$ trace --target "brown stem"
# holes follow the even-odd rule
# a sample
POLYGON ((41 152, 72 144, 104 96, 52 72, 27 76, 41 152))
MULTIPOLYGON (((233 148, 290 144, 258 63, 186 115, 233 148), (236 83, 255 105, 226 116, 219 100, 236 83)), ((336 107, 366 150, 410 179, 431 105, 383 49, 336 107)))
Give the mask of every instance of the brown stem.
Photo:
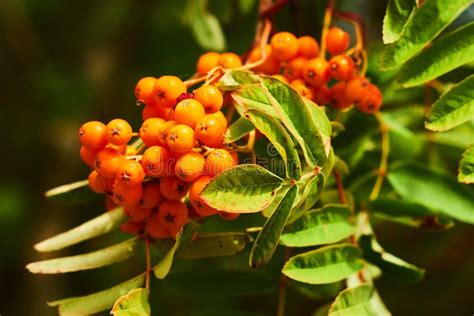
POLYGON ((389 133, 388 135, 389 130, 387 126, 384 122, 383 118, 380 112, 377 112, 375 115, 378 121, 382 140, 381 141, 381 155, 380 164, 378 169, 376 182, 370 195, 368 200, 372 201, 378 198, 384 179, 387 173, 388 160, 389 154, 390 145, 389 138, 389 133))
POLYGON ((322 30, 320 42, 321 46, 321 51, 320 56, 325 59, 326 45, 326 41, 325 39, 330 26, 335 5, 335 0, 328 0, 325 12, 323 24, 323 28, 322 30))
POLYGON ((265 0, 261 0, 260 3, 259 14, 259 18, 262 19, 272 19, 288 2, 288 0, 279 0, 274 3, 270 0, 271 1, 265 0))
POLYGON ((338 193, 340 203, 346 205, 348 204, 345 192, 343 185, 341 176, 339 172, 338 171, 334 171, 334 174, 336 182, 338 193))
POLYGON ((150 240, 148 236, 148 234, 145 238, 146 244, 146 274, 145 285, 146 289, 150 290, 150 278, 151 266, 150 247, 150 240))

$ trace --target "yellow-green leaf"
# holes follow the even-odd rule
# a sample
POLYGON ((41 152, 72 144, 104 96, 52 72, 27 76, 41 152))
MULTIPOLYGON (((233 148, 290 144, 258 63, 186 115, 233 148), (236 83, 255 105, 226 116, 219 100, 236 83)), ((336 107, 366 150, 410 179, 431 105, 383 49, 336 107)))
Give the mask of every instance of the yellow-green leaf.
MULTIPOLYGON (((374 305, 375 302, 374 297, 374 289, 372 285, 364 284, 352 288, 348 288, 340 293, 332 304, 329 310, 328 316, 378 316, 383 315, 378 313, 377 309, 374 305)), ((382 314, 387 315, 389 314, 382 314)))
POLYGON ((474 147, 472 144, 464 153, 459 165, 458 176, 458 180, 461 182, 469 184, 474 183, 474 147))
POLYGON ((148 299, 149 294, 149 290, 145 288, 138 288, 131 291, 127 294, 120 297, 115 303, 111 311, 111 315, 118 316, 147 316, 151 315, 151 311, 148 299))
POLYGON ((383 43, 388 44, 398 40, 410 15, 414 12, 416 1, 414 0, 389 0, 388 3, 386 13, 383 22, 383 43))
POLYGON ((247 119, 243 117, 240 117, 228 127, 224 136, 224 140, 226 144, 234 142, 244 137, 249 134, 249 133, 255 129, 254 125, 247 119))
POLYGON ((191 259, 198 258, 206 258, 228 256, 234 255, 244 250, 249 238, 245 233, 233 232, 225 233, 203 233, 201 234, 187 246, 179 250, 176 256, 179 257, 191 259))

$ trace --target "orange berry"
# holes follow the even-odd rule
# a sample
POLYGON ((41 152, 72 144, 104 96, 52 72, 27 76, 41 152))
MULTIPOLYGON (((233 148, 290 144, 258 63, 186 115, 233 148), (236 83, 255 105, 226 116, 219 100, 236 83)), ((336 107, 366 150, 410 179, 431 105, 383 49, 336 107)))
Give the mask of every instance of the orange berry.
POLYGON ((160 180, 160 191, 165 198, 171 200, 181 200, 187 193, 189 188, 189 184, 183 181, 176 177, 165 177, 160 180))
POLYGON ((216 112, 209 115, 211 115, 217 118, 222 125, 227 129, 228 124, 227 121, 226 117, 224 115, 221 111, 216 112))
POLYGON ((97 171, 94 170, 89 174, 88 179, 88 184, 89 186, 92 190, 93 191, 97 193, 104 193, 105 191, 105 185, 104 181, 102 181, 97 171))
POLYGON ((149 208, 145 208, 138 204, 134 204, 136 205, 128 205, 124 207, 124 212, 130 217, 131 221, 135 222, 139 222, 144 220, 148 218, 151 214, 153 209, 149 208))
POLYGON ((314 90, 314 95, 313 99, 316 104, 321 106, 324 105, 328 104, 331 100, 330 90, 329 89, 327 85, 322 85, 315 89, 314 90))
POLYGON ((205 111, 203 105, 198 101, 194 99, 185 99, 177 104, 175 109, 174 116, 174 120, 178 123, 187 125, 194 129, 197 121, 205 115, 205 111))
POLYGON ((149 181, 142 184, 143 194, 142 192, 142 197, 139 204, 143 207, 148 208, 153 208, 158 206, 162 199, 161 194, 159 181, 149 181))
POLYGON ((170 237, 170 232, 168 227, 162 224, 159 218, 159 213, 154 213, 147 221, 147 228, 148 234, 152 237, 156 239, 165 239, 170 237))
POLYGON ((140 161, 143 167, 146 174, 151 177, 163 177, 171 174, 172 163, 171 159, 172 157, 171 153, 168 149, 161 146, 152 146, 147 149, 143 154, 141 161, 140 161))
POLYGON ((219 57, 219 59, 218 64, 224 68, 227 69, 237 68, 241 66, 242 66, 242 62, 239 56, 234 53, 228 52, 226 53, 222 53, 219 57))
POLYGON ((167 117, 169 112, 170 112, 170 108, 168 108, 157 106, 145 106, 142 111, 142 120, 144 121, 150 118, 156 117, 157 118, 165 118, 167 117))
POLYGON ((356 69, 354 61, 349 56, 343 55, 336 55, 329 60, 330 71, 333 78, 339 81, 346 81, 351 79, 354 75, 355 69, 356 69))
POLYGON ((309 36, 303 36, 298 38, 298 56, 301 56, 308 59, 311 59, 319 56, 319 46, 317 42, 313 37, 309 36))
POLYGON ((127 150, 128 145, 115 145, 110 143, 104 148, 109 148, 115 150, 120 153, 123 154, 125 154, 127 150))
POLYGON ((219 211, 221 212, 218 212, 218 215, 225 220, 230 221, 234 220, 240 216, 240 213, 232 213, 223 211, 219 211))
POLYGON ((221 92, 214 86, 205 84, 200 87, 194 91, 194 98, 205 108, 206 112, 211 113, 217 112, 222 108, 223 102, 223 97, 221 92))
POLYGON ((100 151, 99 151, 96 157, 95 163, 94 165, 95 169, 102 177, 111 179, 115 178, 117 171, 125 159, 123 155, 115 150, 110 148, 106 148, 100 151))
POLYGON ((166 200, 159 205, 158 212, 158 219, 161 224, 169 228, 180 228, 187 222, 188 216, 188 211, 187 206, 183 203, 179 201, 170 200, 166 200))
POLYGON ((347 50, 350 45, 350 38, 349 34, 340 28, 336 27, 331 27, 326 36, 326 46, 328 51, 333 55, 337 55, 342 53, 347 50))
POLYGON ((292 58, 295 57, 298 52, 298 39, 292 34, 288 32, 279 32, 272 36, 271 42, 272 49, 272 53, 275 58, 280 61, 287 61, 292 58))
POLYGON ((382 104, 383 97, 381 92, 378 88, 378 87, 372 84, 369 84, 368 89, 369 95, 368 100, 360 104, 356 105, 359 111, 360 111, 367 114, 371 114, 377 112, 380 108, 382 104))
POLYGON ((169 131, 167 137, 167 143, 169 148, 175 153, 181 154, 191 151, 194 147, 196 141, 195 137, 195 133, 193 129, 187 125, 179 124, 172 127, 169 131))
POLYGON ((96 151, 91 150, 84 146, 81 146, 80 151, 80 155, 82 159, 88 166, 93 167, 94 167, 94 165, 97 153, 96 151))
POLYGON ((167 137, 170 129, 176 125, 177 124, 175 121, 171 120, 172 121, 166 121, 160 126, 159 131, 159 136, 158 140, 161 146, 169 147, 168 146, 167 141, 167 137))
POLYGON ((330 94, 332 99, 331 104, 332 107, 336 109, 344 109, 349 107, 353 104, 345 97, 346 82, 339 82, 332 86, 330 90, 330 94))
POLYGON ((219 119, 213 115, 206 115, 198 121, 196 125, 195 130, 196 139, 202 143, 208 146, 213 147, 221 147, 223 144, 223 137, 226 130, 225 126, 223 126, 219 119))
POLYGON ((143 222, 139 222, 127 221, 129 222, 122 223, 120 226, 120 230, 125 233, 138 235, 143 230, 145 226, 143 222))
POLYGON ((303 57, 297 57, 287 62, 289 63, 287 63, 284 67, 284 75, 290 82, 294 80, 302 78, 302 75, 303 69, 307 62, 307 59, 303 57))
POLYGON ((238 165, 239 163, 239 157, 238 152, 234 151, 235 152, 230 152, 231 155, 234 161, 234 165, 238 165))
POLYGON ((151 146, 160 145, 160 140, 159 142, 160 134, 160 130, 161 126, 166 122, 161 118, 150 118, 146 120, 145 120, 142 125, 139 131, 139 136, 147 146, 151 146))
POLYGON ((132 137, 132 128, 128 122, 122 119, 114 119, 107 124, 107 134, 108 142, 114 145, 120 146, 125 145, 129 142, 132 137))
POLYGON ((205 174, 205 167, 206 161, 204 157, 200 154, 196 152, 189 152, 181 156, 180 156, 176 162, 175 171, 176 176, 182 180, 186 182, 191 182, 195 180, 201 176, 205 174))
POLYGON ((181 94, 186 92, 186 87, 182 80, 175 76, 162 76, 155 81, 153 92, 153 99, 156 105, 168 108, 172 107, 176 104, 176 100, 181 94))
POLYGON ((307 85, 304 80, 298 79, 297 79, 293 81, 292 80, 291 85, 299 94, 300 95, 310 100, 312 100, 314 97, 314 92, 312 88, 308 86, 307 85))
POLYGON ((141 184, 145 177, 145 173, 142 166, 138 161, 132 160, 125 160, 117 170, 117 180, 129 186, 136 186, 141 184))
POLYGON ((349 81, 347 83, 345 91, 345 97, 350 103, 355 104, 361 104, 366 103, 370 95, 369 91, 369 87, 370 83, 365 77, 360 77, 355 77, 349 81))
MULTIPOLYGON (((261 72, 267 74, 275 74, 279 72, 280 64, 278 60, 273 56, 272 51, 272 46, 268 44, 265 46, 266 58, 262 64, 252 69, 257 72, 261 72)), ((260 46, 256 46, 251 52, 248 59, 250 62, 254 62, 258 61, 262 59, 262 55, 260 46)))
POLYGON ((210 216, 215 214, 219 211, 205 204, 201 199, 200 194, 205 187, 213 178, 209 176, 203 176, 192 183, 189 193, 189 199, 196 213, 201 216, 210 216))
POLYGON ((328 62, 322 58, 316 58, 309 60, 306 64, 303 69, 303 76, 304 80, 314 87, 318 87, 328 82, 330 78, 330 70, 328 62))
POLYGON ((222 172, 235 166, 235 162, 232 156, 227 150, 223 149, 215 149, 209 153, 206 159, 206 173, 211 176, 214 176, 222 172))
POLYGON ((82 125, 79 130, 79 140, 81 144, 91 150, 97 151, 102 149, 106 146, 108 142, 107 137, 107 131, 106 127, 103 123, 96 121, 91 121, 82 125))
POLYGON ((200 74, 205 74, 207 73, 211 70, 219 65, 219 62, 220 54, 215 52, 207 52, 200 56, 197 63, 197 72, 200 74))
POLYGON ((153 90, 156 79, 157 78, 151 77, 144 77, 139 80, 135 87, 135 96, 138 102, 144 104, 148 106, 153 106, 155 105, 153 101, 153 90))
POLYGON ((142 186, 140 185, 135 186, 131 187, 123 182, 117 182, 117 184, 115 185, 113 198, 115 203, 126 206, 138 204, 142 196, 142 186))

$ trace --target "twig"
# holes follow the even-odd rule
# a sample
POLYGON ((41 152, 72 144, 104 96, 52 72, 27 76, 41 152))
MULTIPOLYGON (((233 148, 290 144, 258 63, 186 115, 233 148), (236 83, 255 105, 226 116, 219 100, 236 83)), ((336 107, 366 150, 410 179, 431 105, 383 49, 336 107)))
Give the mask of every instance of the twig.
POLYGON ((387 126, 384 122, 383 118, 380 112, 377 112, 375 115, 379 123, 381 136, 381 156, 380 163, 377 174, 377 178, 375 184, 371 193, 368 200, 372 201, 378 198, 384 179, 387 173, 387 168, 389 152, 390 147, 389 136, 388 132, 389 130, 387 126))
POLYGON ((334 171, 335 181, 336 179, 336 184, 338 192, 339 199, 340 203, 346 205, 348 204, 345 192, 342 181, 340 173, 338 171, 334 171))
POLYGON ((323 23, 323 27, 320 41, 321 47, 320 55, 323 59, 325 57, 326 47, 326 36, 330 26, 334 9, 335 5, 335 0, 328 0, 325 12, 323 23))
POLYGON ((146 274, 145 285, 146 289, 150 290, 150 277, 151 267, 150 248, 150 240, 148 236, 148 234, 145 238, 146 244, 146 266, 147 264, 146 270, 146 274))

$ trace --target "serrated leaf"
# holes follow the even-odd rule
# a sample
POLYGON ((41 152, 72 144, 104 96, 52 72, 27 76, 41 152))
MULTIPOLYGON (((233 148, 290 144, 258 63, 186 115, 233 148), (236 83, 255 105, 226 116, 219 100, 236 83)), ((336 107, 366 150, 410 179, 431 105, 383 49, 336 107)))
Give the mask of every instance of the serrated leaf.
POLYGON ((237 89, 241 87, 241 85, 250 84, 258 84, 258 76, 252 72, 248 71, 240 70, 225 70, 224 74, 219 80, 216 85, 220 90, 228 91, 232 91, 237 89))
POLYGON ((436 213, 422 205, 403 200, 383 199, 378 199, 369 202, 367 206, 368 208, 374 216, 401 224, 417 228, 423 228, 437 230, 451 228, 454 224, 452 219, 442 214, 436 213))
POLYGON ((50 238, 39 243, 34 246, 35 249, 40 252, 48 252, 62 249, 81 242, 107 233, 116 228, 125 220, 126 216, 122 207, 118 207, 82 224, 82 225, 50 238))
POLYGON ((105 266, 127 259, 135 253, 139 244, 139 238, 133 238, 123 242, 92 252, 79 255, 65 257, 35 262, 28 264, 26 267, 31 273, 52 274, 63 273, 93 269, 105 266))
POLYGON ((298 197, 292 212, 291 213, 289 218, 288 223, 292 223, 298 219, 315 204, 318 200, 322 192, 324 185, 324 174, 321 173, 316 176, 312 177, 307 183, 303 184, 300 188, 300 192, 303 191, 298 197))
POLYGON ((247 110, 251 110, 253 109, 260 110, 275 118, 279 118, 277 113, 271 105, 269 100, 265 94, 261 85, 259 84, 247 84, 249 85, 244 85, 240 88, 232 93, 232 98, 235 102, 235 107, 238 112, 242 115, 247 110))
POLYGON ((88 183, 88 179, 84 180, 78 181, 71 183, 62 185, 55 188, 49 190, 45 193, 45 197, 60 202, 68 204, 79 204, 88 202, 98 198, 99 196, 89 188, 88 183))
POLYGON ((277 208, 266 222, 259 234, 253 246, 250 254, 249 265, 252 267, 259 267, 267 263, 271 258, 278 244, 280 236, 287 221, 298 191, 297 185, 293 185, 288 191, 281 201, 277 208))
POLYGON ((263 210, 262 211, 262 215, 267 218, 269 218, 273 213, 279 205, 281 201, 285 196, 288 191, 291 187, 291 185, 283 185, 277 192, 274 199, 270 205, 263 210))
POLYGON ((383 248, 378 243, 373 235, 363 235, 359 237, 358 243, 362 249, 364 254, 364 258, 369 262, 375 265, 381 269, 385 275, 389 276, 397 281, 405 283, 413 283, 418 282, 423 278, 425 271, 411 264, 404 261, 389 253, 385 252, 383 248))
POLYGON ((444 174, 434 170, 429 169, 423 166, 404 163, 400 163, 389 169, 388 178, 390 183, 398 194, 406 199, 423 205, 429 208, 439 211, 460 221, 470 223, 474 223, 474 192, 459 183, 454 179, 444 174))
POLYGON ((187 246, 191 241, 196 231, 197 226, 195 222, 189 222, 182 227, 180 231, 177 235, 175 244, 161 260, 153 269, 155 276, 159 279, 163 279, 167 276, 171 269, 176 252, 181 248, 187 246))
POLYGON ((251 121, 253 125, 264 135, 268 138, 280 155, 285 164, 286 176, 293 179, 298 180, 301 176, 301 163, 294 143, 290 136, 283 126, 275 119, 260 110, 248 110, 244 112, 245 117, 251 121))
POLYGON ((234 167, 219 174, 205 187, 201 194, 203 202, 216 209, 238 213, 252 213, 261 211, 271 204, 275 196, 276 192, 282 185, 283 179, 260 166, 251 164, 245 164, 234 167))
MULTIPOLYGON (((323 107, 318 106, 318 105, 310 100, 303 98, 305 104, 310 113, 312 119, 317 128, 322 134, 324 136, 330 138, 332 134, 333 124, 329 119, 326 114, 323 107)), ((341 125, 343 124, 338 123, 341 125)))
POLYGON ((441 95, 439 99, 434 104, 431 111, 427 116, 425 123, 426 128, 433 131, 446 131, 474 118, 474 75, 471 75, 441 95))
POLYGON ((205 233, 201 234, 187 246, 180 250, 176 255, 177 257, 188 258, 188 259, 203 258, 219 257, 235 255, 245 249, 245 247, 248 241, 248 237, 246 234, 237 232, 231 232, 227 233, 205 233))
POLYGON ((292 279, 302 282, 312 284, 321 284, 337 282, 346 278, 363 267, 362 253, 361 249, 349 244, 341 244, 337 245, 326 246, 321 248, 297 255, 289 259, 285 264, 282 270, 283 274, 292 279))
POLYGON ((290 247, 304 247, 311 246, 334 243, 348 237, 354 233, 355 229, 354 224, 351 218, 352 213, 346 205, 325 205, 322 209, 318 209, 310 211, 305 214, 296 221, 286 227, 280 239, 281 244, 290 247))
POLYGON ((394 42, 399 39, 400 35, 402 32, 406 23, 410 16, 415 11, 416 0, 389 0, 383 22, 383 40, 384 44, 388 44, 394 42))
POLYGON ((69 298, 51 302, 47 302, 49 306, 58 306, 59 315, 86 315, 93 314, 107 310, 111 308, 119 297, 130 292, 130 291, 139 287, 143 286, 145 279, 145 275, 144 273, 132 279, 105 290, 84 296, 69 298))
POLYGON ((381 315, 373 305, 374 301, 374 289, 372 285, 366 284, 346 289, 339 293, 329 310, 328 316, 377 316, 381 315))
POLYGON ((459 164, 458 177, 458 181, 461 182, 469 184, 474 183, 474 146, 470 146, 463 154, 463 156, 459 164))
POLYGON ((470 23, 460 28, 438 40, 431 46, 412 59, 402 67, 398 81, 403 87, 410 87, 417 86, 437 78, 447 73, 452 70, 464 65, 470 62, 474 61, 474 23, 470 23))
POLYGON ((420 51, 431 41, 445 28, 465 9, 472 3, 472 0, 431 0, 426 2, 415 11, 408 20, 399 39, 395 42, 386 46, 384 51, 381 56, 380 61, 380 68, 383 70, 391 69, 404 63, 420 51))
POLYGON ((139 288, 131 291, 127 294, 120 297, 115 303, 111 311, 111 315, 118 316, 147 316, 151 315, 151 311, 148 299, 149 294, 149 290, 145 288, 139 288))
POLYGON ((207 0, 195 0, 191 2, 193 7, 192 13, 192 17, 190 20, 192 32, 196 40, 201 47, 208 50, 223 51, 226 47, 226 42, 219 20, 206 9, 207 0))
POLYGON ((224 136, 224 142, 227 144, 232 143, 244 137, 249 134, 249 133, 255 129, 254 125, 247 119, 243 117, 240 117, 228 127, 224 136))

